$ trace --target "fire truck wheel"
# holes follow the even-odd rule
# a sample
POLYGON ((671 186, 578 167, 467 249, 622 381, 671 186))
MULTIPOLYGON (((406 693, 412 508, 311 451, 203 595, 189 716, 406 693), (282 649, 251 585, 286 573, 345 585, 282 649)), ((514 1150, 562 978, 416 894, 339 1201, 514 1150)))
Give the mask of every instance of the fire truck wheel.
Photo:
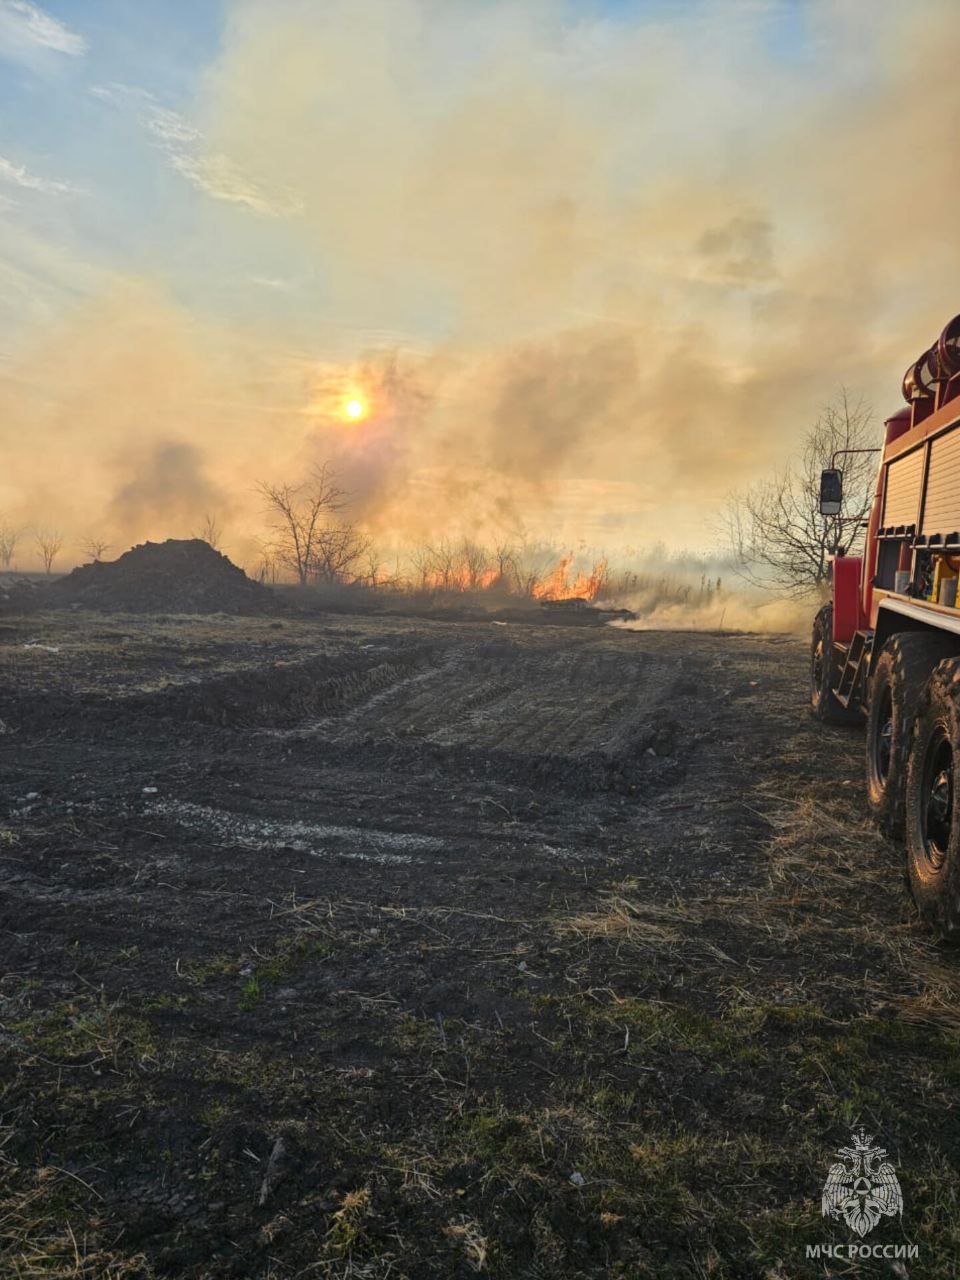
POLYGON ((926 683, 936 664, 956 650, 947 637, 921 632, 907 632, 892 636, 878 655, 871 681, 866 733, 866 768, 868 805, 881 830, 890 837, 899 837, 903 834, 907 758, 917 709, 926 683))
POLYGON ((833 645, 832 626, 833 606, 829 604, 821 608, 814 620, 811 645, 810 689, 810 706, 812 714, 823 723, 862 723, 862 716, 859 710, 847 709, 837 700, 832 691, 838 682, 840 671, 833 645))
POLYGON ((906 836, 908 871, 913 895, 922 916, 945 936, 960 936, 960 660, 941 661, 927 684, 920 701, 908 760, 906 790, 906 836))

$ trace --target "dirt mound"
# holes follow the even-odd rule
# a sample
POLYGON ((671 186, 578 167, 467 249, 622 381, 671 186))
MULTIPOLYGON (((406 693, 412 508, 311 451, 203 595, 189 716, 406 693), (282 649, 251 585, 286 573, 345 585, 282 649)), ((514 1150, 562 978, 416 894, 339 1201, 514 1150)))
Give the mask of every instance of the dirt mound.
POLYGON ((193 614, 213 613, 244 614, 278 612, 279 605, 271 590, 251 580, 240 568, 201 539, 169 540, 162 543, 146 543, 132 548, 114 561, 92 563, 79 567, 44 590, 44 605, 55 607, 75 605, 93 610, 193 614))

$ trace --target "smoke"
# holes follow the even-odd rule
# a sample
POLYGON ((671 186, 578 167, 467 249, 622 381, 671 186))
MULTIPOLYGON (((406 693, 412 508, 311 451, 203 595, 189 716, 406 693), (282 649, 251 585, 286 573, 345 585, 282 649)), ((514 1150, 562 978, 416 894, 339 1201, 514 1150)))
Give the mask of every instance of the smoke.
POLYGON ((0 477, 0 507, 24 522, 56 522, 78 532, 103 521, 117 540, 188 532, 212 506, 227 520, 227 548, 252 547, 260 519, 252 489, 258 478, 297 479, 317 460, 331 459, 355 497, 354 516, 386 548, 442 536, 505 540, 527 535, 569 545, 654 539, 702 547, 722 496, 777 465, 840 384, 895 409, 900 371, 955 311, 960 245, 953 222, 960 182, 948 127, 960 110, 960 12, 947 0, 911 6, 816 2, 595 9, 554 0, 328 0, 232 0, 219 52, 190 103, 176 104, 190 130, 197 237, 250 267, 244 288, 270 297, 262 320, 199 293, 172 259, 162 272, 136 278, 128 263, 84 281, 85 293, 19 336, 0 382, 6 465, 0 477), (338 409, 347 394, 362 394, 371 409, 365 421, 347 425, 338 409), (263 287, 278 254, 290 265, 291 289, 263 287), (231 173, 231 193, 210 179, 203 148, 231 173), (246 182, 270 214, 235 197, 246 182))
POLYGON ((152 526, 165 523, 180 529, 200 511, 220 512, 225 504, 223 495, 205 474, 201 451, 195 445, 179 442, 160 442, 150 448, 145 457, 137 463, 135 476, 119 487, 113 498, 108 515, 108 523, 124 530, 145 522, 152 526))
MULTIPOLYGON (((655 603, 638 618, 631 620, 616 620, 609 625, 626 630, 670 630, 737 631, 771 634, 805 634, 809 632, 814 609, 809 601, 787 600, 760 600, 744 591, 719 595, 708 603, 700 604, 663 602, 655 603)), ((624 607, 629 607, 630 601, 624 601, 624 607)))
POLYGON ((351 497, 350 512, 353 519, 372 525, 401 482, 416 447, 415 433, 430 413, 430 391, 421 372, 394 352, 367 353, 351 367, 322 367, 312 379, 308 415, 313 423, 312 447, 318 460, 328 462, 351 497), (353 425, 344 422, 344 404, 354 398, 364 407, 364 418, 353 425))

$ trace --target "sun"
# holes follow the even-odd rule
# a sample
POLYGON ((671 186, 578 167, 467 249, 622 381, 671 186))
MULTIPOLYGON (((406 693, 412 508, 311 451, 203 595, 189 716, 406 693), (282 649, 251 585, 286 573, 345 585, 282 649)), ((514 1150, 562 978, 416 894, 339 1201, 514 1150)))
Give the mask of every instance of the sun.
POLYGON ((365 417, 367 412, 367 406, 363 401, 357 398, 352 398, 347 400, 344 406, 344 412, 349 420, 357 421, 365 417))

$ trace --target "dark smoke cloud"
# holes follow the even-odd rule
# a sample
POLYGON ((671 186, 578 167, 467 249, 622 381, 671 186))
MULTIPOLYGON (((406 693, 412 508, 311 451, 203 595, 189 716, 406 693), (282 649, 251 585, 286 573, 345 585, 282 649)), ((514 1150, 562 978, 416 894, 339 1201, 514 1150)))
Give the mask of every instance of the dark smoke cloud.
POLYGON ((120 485, 108 508, 108 524, 128 530, 141 530, 144 537, 150 530, 161 528, 168 530, 172 536, 185 536, 197 530, 200 512, 222 513, 226 505, 225 496, 206 474, 202 451, 193 444, 173 441, 161 441, 152 446, 138 463, 135 476, 120 485))

